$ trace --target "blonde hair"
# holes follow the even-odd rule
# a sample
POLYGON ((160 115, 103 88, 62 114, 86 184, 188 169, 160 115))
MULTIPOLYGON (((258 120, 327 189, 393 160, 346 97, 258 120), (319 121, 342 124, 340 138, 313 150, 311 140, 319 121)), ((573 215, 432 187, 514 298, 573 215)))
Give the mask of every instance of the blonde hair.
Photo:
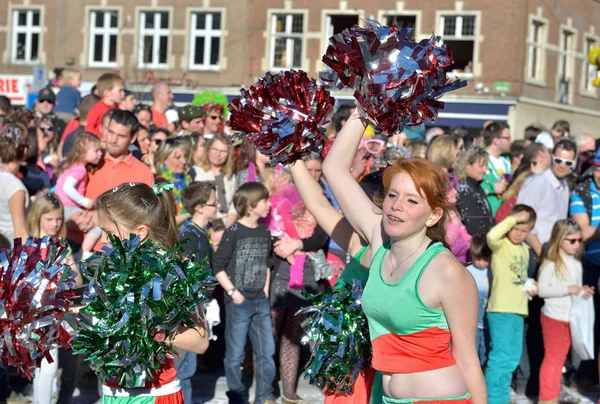
POLYGON ((230 140, 227 136, 220 134, 216 134, 206 143, 204 155, 202 157, 201 161, 201 165, 204 171, 209 172, 211 169, 211 164, 209 160, 209 155, 210 149, 217 140, 227 146, 228 150, 227 158, 222 168, 222 172, 227 178, 231 178, 233 174, 234 158, 233 151, 233 147, 230 140))
POLYGON ((459 151, 459 143, 457 137, 450 135, 441 135, 433 139, 428 148, 426 154, 426 158, 436 164, 449 170, 453 168, 456 158, 456 156, 459 151))
POLYGON ((466 165, 472 165, 484 159, 486 160, 486 165, 489 158, 489 154, 483 148, 477 147, 472 147, 467 150, 463 152, 459 155, 459 158, 454 172, 456 173, 460 181, 465 181, 468 176, 466 170, 466 165))
POLYGON ((515 178, 513 180, 510 184, 508 188, 505 192, 502 197, 503 200, 507 200, 518 195, 519 192, 526 179, 530 177, 533 173, 529 168, 521 173, 515 178))
POLYGON ((35 237, 41 237, 41 228, 40 223, 42 215, 50 213, 58 209, 60 209, 63 214, 63 222, 56 236, 57 237, 62 238, 66 237, 66 225, 64 219, 64 208, 62 203, 56 195, 52 193, 45 193, 35 198, 27 215, 26 222, 26 226, 29 233, 35 237))
POLYGON ((157 243, 161 248, 172 249, 178 239, 176 219, 176 203, 172 193, 164 189, 158 194, 148 185, 141 183, 125 183, 100 195, 96 202, 98 215, 111 222, 118 228, 122 226, 132 230, 143 224, 148 227, 148 238, 157 243))
POLYGON ((69 80, 77 78, 81 78, 82 74, 79 70, 68 68, 64 68, 62 74, 63 80, 68 83, 69 80))
POLYGON ((179 149, 183 150, 186 160, 189 161, 189 157, 191 153, 191 144, 187 141, 182 138, 170 138, 163 142, 155 154, 155 166, 159 173, 166 168, 165 163, 166 159, 168 159, 170 155, 179 149))
POLYGON ((97 85, 98 94, 102 99, 104 96, 104 91, 109 91, 117 84, 125 84, 123 79, 118 74, 112 73, 104 73, 98 78, 97 85))
POLYGON ((264 170, 263 176, 263 184, 268 189, 269 195, 273 195, 274 192, 284 183, 288 183, 292 182, 292 177, 290 173, 286 169, 280 168, 268 168, 264 170))
MULTIPOLYGON (((555 272, 558 277, 567 280, 567 269, 560 253, 561 249, 561 245, 566 236, 576 233, 582 233, 581 227, 571 219, 563 219, 557 221, 554 225, 552 230, 551 237, 548 244, 548 249, 542 261, 543 264, 547 260, 555 264, 555 272)), ((579 249, 574 256, 579 260, 581 259, 583 252, 583 241, 580 245, 579 249)), ((540 272, 544 269, 544 265, 542 265, 540 270, 540 272)))

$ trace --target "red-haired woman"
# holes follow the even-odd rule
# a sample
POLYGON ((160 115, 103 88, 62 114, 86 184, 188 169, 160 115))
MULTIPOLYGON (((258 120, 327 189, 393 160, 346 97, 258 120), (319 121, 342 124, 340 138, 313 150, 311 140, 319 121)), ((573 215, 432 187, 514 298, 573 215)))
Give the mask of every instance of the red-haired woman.
POLYGON ((478 297, 476 285, 471 275, 454 257, 445 245, 446 224, 448 219, 448 204, 445 197, 447 177, 440 167, 429 161, 420 159, 399 159, 383 173, 384 197, 377 203, 372 203, 351 175, 352 157, 360 142, 364 126, 358 115, 354 114, 345 125, 331 148, 323 167, 325 175, 330 181, 331 189, 346 218, 361 237, 368 242, 375 253, 372 260, 370 276, 363 295, 363 307, 368 319, 373 348, 372 366, 382 373, 381 383, 375 382, 383 391, 373 393, 372 399, 380 398, 386 404, 426 402, 487 404, 486 387, 476 350, 475 342, 478 313, 478 297))

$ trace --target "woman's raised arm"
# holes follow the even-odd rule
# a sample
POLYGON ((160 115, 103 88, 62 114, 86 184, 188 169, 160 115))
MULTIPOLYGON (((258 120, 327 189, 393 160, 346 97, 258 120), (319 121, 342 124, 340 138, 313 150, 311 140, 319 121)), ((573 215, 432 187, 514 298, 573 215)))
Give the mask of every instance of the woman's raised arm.
POLYGON ((350 170, 354 156, 357 150, 364 132, 365 126, 356 112, 348 120, 338 135, 325 160, 323 166, 324 175, 328 180, 328 184, 346 218, 359 236, 370 243, 376 227, 378 228, 382 218, 374 212, 376 207, 362 189, 352 175, 350 170))

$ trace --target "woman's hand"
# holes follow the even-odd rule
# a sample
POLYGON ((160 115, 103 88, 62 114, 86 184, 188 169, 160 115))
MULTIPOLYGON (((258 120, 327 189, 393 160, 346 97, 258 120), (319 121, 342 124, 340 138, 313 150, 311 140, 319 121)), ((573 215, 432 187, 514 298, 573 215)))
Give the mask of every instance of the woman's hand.
POLYGON ((583 291, 583 295, 581 296, 585 299, 587 299, 592 296, 595 292, 595 287, 593 286, 584 285, 582 289, 583 291))
POLYGON ((292 255, 297 251, 302 250, 303 245, 302 240, 298 239, 291 239, 287 240, 278 240, 274 245, 274 252, 280 257, 284 259, 292 255))

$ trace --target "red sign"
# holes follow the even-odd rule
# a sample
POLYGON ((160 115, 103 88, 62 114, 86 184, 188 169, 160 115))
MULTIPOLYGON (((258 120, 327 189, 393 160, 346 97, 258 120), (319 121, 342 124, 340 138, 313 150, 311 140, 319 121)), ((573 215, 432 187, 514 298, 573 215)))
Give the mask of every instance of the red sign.
POLYGON ((0 75, 0 95, 4 95, 8 97, 14 105, 25 105, 28 91, 28 87, 30 87, 34 77, 27 75, 0 75))

